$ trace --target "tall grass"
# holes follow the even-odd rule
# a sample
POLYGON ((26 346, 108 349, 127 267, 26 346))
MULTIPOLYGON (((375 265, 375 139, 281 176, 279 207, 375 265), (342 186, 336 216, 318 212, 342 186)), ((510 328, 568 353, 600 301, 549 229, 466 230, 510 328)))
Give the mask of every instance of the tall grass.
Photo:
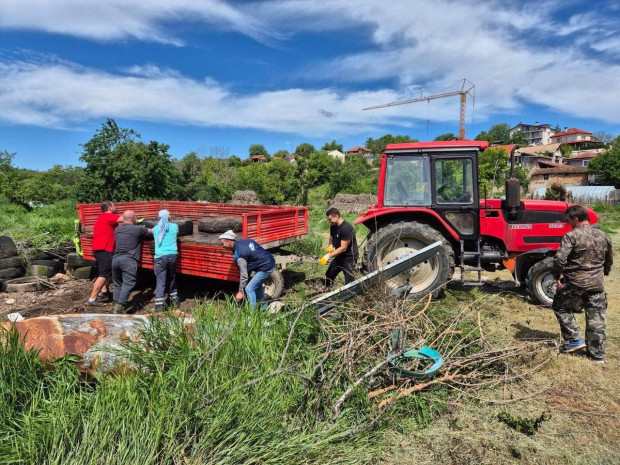
POLYGON ((351 411, 332 427, 326 427, 327 404, 319 404, 313 369, 320 354, 312 348, 322 338, 315 317, 308 315, 300 320, 283 360, 291 321, 285 317, 278 318, 242 311, 232 306, 218 310, 211 306, 197 308, 195 334, 192 338, 181 324, 158 323, 144 332, 145 346, 127 345, 132 363, 142 368, 123 375, 100 375, 97 382, 85 382, 69 362, 58 363, 54 370, 45 370, 34 354, 25 351, 12 333, 0 351, 0 420, 0 463, 67 464, 270 463, 356 463, 376 453, 369 441, 369 434, 354 436, 345 441, 333 440, 370 412, 366 395, 361 395, 350 402, 351 411))
POLYGON ((39 238, 38 243, 44 243, 50 238, 55 238, 62 242, 72 239, 74 228, 74 219, 77 215, 74 201, 66 200, 54 204, 36 207, 31 211, 27 211, 24 207, 8 203, 0 203, 0 234, 12 236, 16 240, 23 240, 44 234, 47 234, 39 238))

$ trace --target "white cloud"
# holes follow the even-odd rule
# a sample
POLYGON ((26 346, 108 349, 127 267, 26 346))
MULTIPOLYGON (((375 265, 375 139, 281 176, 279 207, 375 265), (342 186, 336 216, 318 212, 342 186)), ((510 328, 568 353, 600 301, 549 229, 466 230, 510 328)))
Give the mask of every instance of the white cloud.
POLYGON ((232 30, 249 36, 259 41, 267 41, 273 36, 257 18, 248 15, 221 0, 152 0, 144 1, 122 0, 109 0, 97 2, 81 0, 3 0, 0 4, 0 29, 13 29, 43 31, 50 33, 64 34, 102 41, 133 39, 150 42, 158 42, 181 45, 182 41, 163 25, 189 20, 226 30, 232 30))
MULTIPOLYGON (((67 128, 93 118, 122 118, 187 125, 247 128, 300 134, 319 137, 334 134, 354 134, 377 126, 377 117, 360 109, 377 102, 393 100, 397 96, 391 91, 341 93, 333 89, 306 90, 297 88, 238 96, 211 79, 198 81, 151 66, 132 70, 133 74, 113 74, 63 63, 36 63, 30 62, 0 63, 0 122, 58 128, 67 128)), ((380 122, 397 122, 404 125, 410 120, 406 110, 396 110, 388 113, 380 122)))

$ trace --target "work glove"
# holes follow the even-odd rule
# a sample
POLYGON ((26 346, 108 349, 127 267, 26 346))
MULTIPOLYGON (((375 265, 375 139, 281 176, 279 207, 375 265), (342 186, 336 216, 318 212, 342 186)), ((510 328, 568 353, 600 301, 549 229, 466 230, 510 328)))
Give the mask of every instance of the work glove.
POLYGON ((325 250, 328 253, 332 252, 335 249, 331 246, 327 246, 325 250))
POLYGON ((327 265, 327 264, 331 259, 328 252, 328 254, 327 254, 320 258, 318 263, 323 266, 327 265))
POLYGON ((136 221, 137 224, 142 224, 144 222, 145 218, 138 218, 136 221))

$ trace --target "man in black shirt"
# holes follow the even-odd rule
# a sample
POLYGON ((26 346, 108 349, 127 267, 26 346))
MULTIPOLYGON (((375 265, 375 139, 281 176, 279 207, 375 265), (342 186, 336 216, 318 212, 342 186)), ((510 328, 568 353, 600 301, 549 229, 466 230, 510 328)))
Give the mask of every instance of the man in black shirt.
POLYGON ((355 280, 353 274, 358 256, 358 249, 354 227, 342 218, 338 209, 332 207, 326 213, 327 218, 330 223, 330 236, 326 255, 319 260, 319 264, 324 265, 331 261, 326 273, 325 286, 331 287, 337 275, 342 271, 345 278, 345 285, 355 280))
POLYGON ((112 275, 114 284, 113 297, 115 313, 125 313, 125 308, 131 291, 135 285, 137 272, 137 266, 140 259, 141 247, 141 243, 148 235, 152 234, 152 230, 136 224, 136 216, 134 211, 128 210, 122 214, 122 223, 114 230, 115 244, 115 248, 112 263, 112 275))

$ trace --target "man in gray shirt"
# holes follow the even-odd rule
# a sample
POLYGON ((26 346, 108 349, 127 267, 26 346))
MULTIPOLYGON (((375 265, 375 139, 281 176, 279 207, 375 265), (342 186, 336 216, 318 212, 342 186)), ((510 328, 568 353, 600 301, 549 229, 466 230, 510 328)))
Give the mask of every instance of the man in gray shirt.
POLYGON ((116 313, 126 313, 125 308, 131 291, 135 285, 137 272, 138 262, 140 260, 141 246, 142 241, 148 236, 152 234, 152 230, 136 224, 136 215, 134 211, 128 210, 122 214, 122 223, 116 228, 114 233, 115 241, 115 248, 112 263, 112 275, 114 284, 113 299, 115 305, 113 311, 116 313))

